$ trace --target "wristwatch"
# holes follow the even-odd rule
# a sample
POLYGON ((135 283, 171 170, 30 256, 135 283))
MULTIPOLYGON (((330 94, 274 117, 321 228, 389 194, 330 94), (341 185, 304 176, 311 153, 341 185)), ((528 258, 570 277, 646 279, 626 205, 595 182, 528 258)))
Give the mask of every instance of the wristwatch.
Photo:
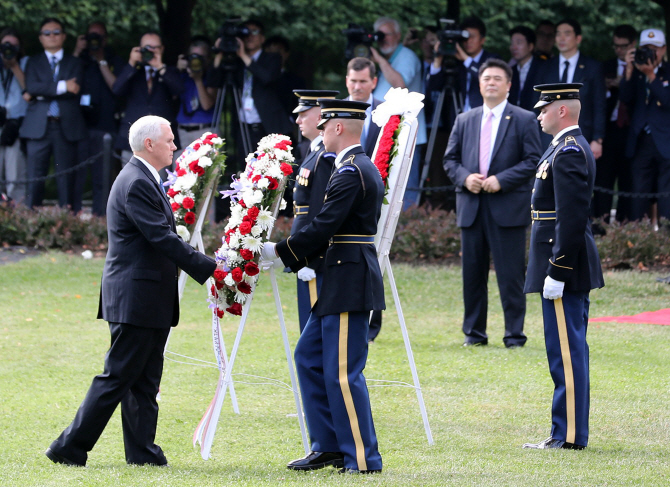
POLYGON ((99 61, 99 65, 102 66, 107 66, 108 64, 108 62, 107 61, 103 59, 104 60, 99 61))

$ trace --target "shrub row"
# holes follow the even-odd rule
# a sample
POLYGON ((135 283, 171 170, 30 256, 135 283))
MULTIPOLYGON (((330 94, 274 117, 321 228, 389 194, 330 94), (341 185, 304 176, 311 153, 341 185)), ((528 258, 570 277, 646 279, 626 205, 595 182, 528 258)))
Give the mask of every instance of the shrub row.
MULTIPOLYGON (((70 250, 80 247, 103 249, 107 242, 106 219, 94 217, 83 218, 59 207, 44 207, 35 211, 22 207, 0 204, 0 242, 3 246, 20 245, 36 248, 70 250)), ((394 243, 391 250, 391 259, 400 262, 447 264, 458 260, 460 249, 460 234, 454 213, 424 206, 402 213, 399 220, 394 243)), ((664 220, 657 232, 647 220, 625 224, 597 222, 606 234, 595 237, 603 264, 606 268, 639 268, 670 265, 670 225, 664 220)), ((206 225, 203 234, 203 239, 207 252, 211 254, 220 244, 220 237, 224 234, 225 222, 206 225)), ((272 239, 276 241, 287 237, 290 233, 292 218, 280 217, 277 221, 272 239)))

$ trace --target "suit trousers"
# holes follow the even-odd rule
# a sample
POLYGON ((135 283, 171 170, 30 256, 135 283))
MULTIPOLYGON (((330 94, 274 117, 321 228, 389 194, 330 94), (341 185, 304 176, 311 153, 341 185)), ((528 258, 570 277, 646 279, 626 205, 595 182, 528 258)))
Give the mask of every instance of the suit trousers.
POLYGON ((165 465, 167 461, 160 447, 154 443, 156 432, 158 413, 157 397, 163 368, 163 354, 170 328, 146 328, 125 324, 110 322, 111 344, 106 356, 104 372, 94 378, 86 396, 70 426, 50 445, 53 452, 82 464, 86 463, 88 452, 92 450, 115 410, 120 402, 126 462, 130 464, 142 464, 165 465))
MULTIPOLYGON (((42 178, 48 175, 50 163, 50 158, 53 153, 56 173, 69 169, 75 165, 77 156, 77 143, 68 141, 61 132, 67 128, 62 126, 62 122, 49 120, 47 124, 45 136, 40 139, 28 139, 27 144, 27 154, 29 178, 42 178)), ((55 177, 58 191, 58 204, 62 207, 72 204, 72 194, 74 179, 73 172, 55 177)), ((42 205, 44 197, 45 181, 29 182, 29 191, 28 202, 31 208, 42 205)))
MULTIPOLYGON (((625 156, 626 143, 628 134, 628 127, 619 127, 616 122, 608 122, 605 139, 603 145, 603 156, 596 161, 596 169, 595 186, 613 190, 616 182, 619 191, 631 191, 632 185, 631 160, 625 156)), ((614 195, 596 190, 594 191, 592 207, 594 218, 604 218, 608 223, 614 195)), ((631 198, 619 195, 616 212, 616 220, 622 222, 629 219, 631 204, 631 198)))
POLYGON ((369 311, 318 316, 312 312, 295 348, 295 359, 312 451, 344 453, 344 467, 359 470, 376 470, 382 467, 365 378, 363 374, 368 352, 367 340, 369 311))
POLYGON ((316 278, 307 282, 297 278, 297 295, 300 333, 302 333, 306 325, 315 302, 316 302, 321 289, 323 277, 323 273, 319 272, 316 272, 316 278))
MULTIPOLYGON (((652 136, 642 131, 637 142, 635 155, 632 162, 633 184, 633 192, 640 193, 658 192, 663 193, 670 192, 670 155, 661 153, 656 146, 652 136)), ((638 220, 646 215, 650 216, 649 207, 652 199, 644 198, 633 198, 631 214, 631 220, 638 220)), ((666 196, 658 198, 658 216, 670 219, 670 197, 666 196)))
POLYGON ((566 291, 560 299, 552 300, 542 299, 545 339, 548 360, 551 376, 555 385, 552 406, 552 422, 551 437, 563 441, 587 447, 590 398, 589 362, 589 350, 586 338, 588 324, 589 292, 572 292, 566 291))
POLYGON ((488 276, 490 265, 490 258, 492 254, 504 315, 505 332, 503 340, 506 346, 523 346, 527 339, 523 331, 526 306, 526 299, 523 290, 525 279, 525 252, 526 226, 502 227, 495 222, 490 210, 491 205, 495 204, 495 195, 480 194, 478 213, 471 227, 461 228, 462 244, 462 266, 464 309, 463 331, 469 343, 488 343, 486 330, 488 301, 488 276))
POLYGON ((21 148, 21 140, 17 139, 11 146, 0 146, 0 180, 5 179, 5 184, 0 184, 0 192, 5 192, 15 203, 26 204, 26 183, 15 183, 14 181, 27 179, 27 167, 26 156, 21 148))
POLYGON ((92 193, 92 214, 98 216, 104 216, 106 209, 106 196, 103 192, 103 138, 107 132, 95 129, 89 129, 88 136, 78 142, 79 154, 79 161, 85 161, 90 157, 97 156, 92 164, 86 166, 75 172, 74 185, 72 201, 72 210, 76 213, 80 211, 82 207, 82 203, 83 191, 90 168, 92 193))

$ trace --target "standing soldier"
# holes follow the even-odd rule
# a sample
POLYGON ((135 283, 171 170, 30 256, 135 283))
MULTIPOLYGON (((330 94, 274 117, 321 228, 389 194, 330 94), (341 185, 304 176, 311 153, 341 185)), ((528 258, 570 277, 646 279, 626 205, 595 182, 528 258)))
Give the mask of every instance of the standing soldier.
POLYGON ((589 352, 586 340, 590 290, 603 287, 604 283, 598 253, 589 223, 590 203, 595 177, 595 158, 578 125, 581 103, 579 97, 580 83, 560 83, 534 86, 536 91, 541 91, 540 100, 534 107, 542 109, 538 118, 544 132, 553 136, 551 144, 540 159, 531 201, 532 228, 528 268, 524 292, 529 293, 541 292, 545 339, 550 372, 555 385, 552 409, 552 427, 550 437, 537 444, 527 443, 522 447, 534 449, 584 449, 588 442, 589 393, 589 352))

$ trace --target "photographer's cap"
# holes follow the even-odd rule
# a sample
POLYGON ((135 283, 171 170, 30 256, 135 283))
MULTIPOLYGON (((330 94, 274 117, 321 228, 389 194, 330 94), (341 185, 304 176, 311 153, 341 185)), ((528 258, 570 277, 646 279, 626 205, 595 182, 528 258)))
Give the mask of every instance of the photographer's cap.
POLYGON ((318 102, 321 107, 321 119, 317 125, 317 129, 323 129, 323 125, 329 120, 335 118, 340 118, 360 120, 365 120, 366 116, 366 110, 370 105, 369 103, 345 100, 329 99, 319 99, 318 102))
POLYGON ((339 93, 339 91, 331 90, 293 90, 293 93, 299 98, 298 105, 293 111, 293 113, 299 113, 310 109, 319 105, 318 100, 321 99, 334 99, 339 93))
POLYGON ((535 104, 534 108, 540 108, 550 104, 558 100, 575 99, 579 100, 579 89, 584 85, 581 83, 555 83, 551 84, 546 84, 536 85, 533 87, 534 91, 540 91, 540 96, 539 101, 535 104))
POLYGON ((658 47, 662 47, 666 45, 665 35, 664 32, 659 29, 647 29, 641 32, 639 46, 653 45, 658 47))

